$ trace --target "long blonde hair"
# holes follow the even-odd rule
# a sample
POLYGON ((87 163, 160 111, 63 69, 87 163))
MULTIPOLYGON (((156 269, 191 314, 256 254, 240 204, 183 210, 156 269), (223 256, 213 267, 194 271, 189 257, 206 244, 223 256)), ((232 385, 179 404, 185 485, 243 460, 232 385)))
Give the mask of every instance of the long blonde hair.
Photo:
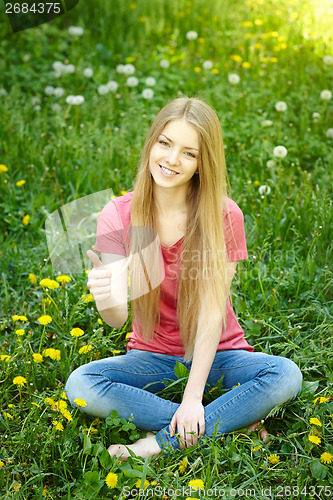
MULTIPOLYGON (((227 178, 221 125, 215 111, 201 99, 194 97, 190 98, 185 96, 174 99, 159 111, 149 130, 144 146, 134 186, 134 192, 131 203, 131 226, 156 228, 155 217, 155 204, 153 196, 153 180, 149 170, 149 160, 151 150, 167 123, 173 120, 183 118, 197 130, 200 140, 200 153, 198 159, 198 175, 193 175, 186 197, 187 217, 186 230, 180 253, 180 271, 177 281, 178 292, 177 303, 177 314, 182 341, 185 352, 185 360, 192 359, 195 342, 202 335, 216 334, 217 327, 221 333, 222 322, 225 327, 226 305, 228 295, 227 284, 227 259, 224 232, 223 210, 226 202, 227 178), (200 258, 181 260, 182 250, 192 257, 195 253, 200 258), (195 279, 187 279, 194 274, 195 279)), ((160 294, 160 285, 131 301, 133 320, 146 341, 151 339, 160 322, 159 304, 160 294)), ((132 286, 139 277, 137 266, 133 265, 130 274, 132 286)), ((138 238, 134 246, 143 244, 138 238)))

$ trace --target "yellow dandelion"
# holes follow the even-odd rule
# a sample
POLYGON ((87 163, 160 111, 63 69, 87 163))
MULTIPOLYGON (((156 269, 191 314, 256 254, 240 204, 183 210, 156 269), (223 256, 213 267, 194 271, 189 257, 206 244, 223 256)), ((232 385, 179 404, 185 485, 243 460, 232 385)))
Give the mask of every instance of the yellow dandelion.
POLYGON ((106 485, 110 488, 114 488, 116 486, 118 479, 118 478, 117 474, 110 472, 107 476, 105 480, 106 485))
POLYGON ((318 445, 321 443, 321 438, 317 436, 311 434, 308 438, 310 442, 315 444, 318 445))
POLYGON ((254 187, 258 187, 260 185, 260 181, 256 180, 253 182, 254 187))
POLYGON ((120 193, 122 195, 124 195, 128 192, 126 190, 122 190, 120 193))
POLYGON ((256 445, 258 446, 251 447, 251 451, 255 452, 261 450, 262 448, 262 446, 260 445, 256 445))
POLYGON ((55 421, 52 422, 56 429, 56 430, 61 432, 65 429, 64 428, 61 422, 55 421))
POLYGON ((133 56, 128 56, 128 58, 127 56, 125 60, 126 62, 127 63, 131 63, 135 61, 137 59, 133 56))
POLYGON ((55 402, 53 398, 49 397, 48 397, 44 399, 44 403, 49 405, 52 409, 55 407, 55 402))
POLYGON ((52 322, 52 317, 49 315, 43 315, 41 316, 36 320, 41 324, 44 325, 46 325, 52 322))
POLYGON ((74 337, 80 337, 84 335, 84 331, 82 329, 78 328, 74 328, 70 331, 70 335, 74 337))
POLYGON ((253 27, 253 22, 251 21, 244 21, 246 22, 242 22, 241 25, 243 27, 253 27))
POLYGON ((248 69, 252 66, 251 65, 250 63, 245 61, 245 62, 242 63, 242 67, 246 68, 244 69, 248 69))
POLYGON ((275 454, 273 454, 268 456, 268 460, 271 464, 275 465, 276 464, 280 461, 280 456, 275 454))
POLYGON ((45 297, 45 299, 43 296, 42 301, 43 302, 49 305, 50 303, 51 305, 51 299, 49 297, 45 297))
POLYGON ((265 22, 261 19, 256 19, 254 22, 255 25, 258 26, 262 26, 264 23, 265 22))
POLYGON ((3 173, 7 172, 8 171, 8 167, 6 165, 2 164, 0 164, 0 172, 3 173))
POLYGON ((26 182, 26 180, 21 180, 16 182, 16 186, 20 187, 24 185, 26 182))
POLYGON ((97 320, 100 325, 103 325, 103 320, 100 318, 97 319, 97 320))
POLYGON ((37 353, 33 353, 33 359, 35 363, 39 363, 43 362, 43 356, 41 354, 37 353))
POLYGON ((86 345, 82 346, 79 350, 79 354, 85 354, 87 353, 93 349, 93 346, 91 345, 86 345))
POLYGON ((36 278, 35 274, 31 273, 29 275, 29 279, 32 284, 36 284, 37 282, 37 276, 36 278))
MULTIPOLYGON (((4 462, 0 460, 0 468, 4 467, 5 465, 5 463, 4 462)), ((1 164, 0 166, 1 168, 1 164)))
POLYGON ((88 434, 88 433, 93 435, 98 434, 98 429, 94 428, 95 427, 91 427, 89 428, 85 428, 83 432, 86 434, 88 434))
POLYGON ((57 402, 55 402, 55 409, 59 411, 61 411, 63 409, 67 409, 67 405, 66 401, 61 400, 57 402))
POLYGON ((4 414, 7 419, 9 420, 13 420, 14 417, 9 413, 5 412, 4 414))
POLYGON ((179 467, 179 470, 181 474, 184 473, 185 470, 188 464, 188 459, 186 456, 182 461, 179 467))
POLYGON ((319 397, 315 398, 313 402, 314 404, 319 403, 320 403, 320 404, 328 401, 328 398, 324 397, 319 397))
POLYGON ((12 319, 15 323, 15 321, 28 321, 27 317, 23 315, 23 316, 18 315, 14 315, 13 317, 12 315, 12 319))
POLYGON ((61 359, 60 350, 59 350, 52 348, 48 348, 43 351, 43 355, 52 359, 53 360, 59 360, 61 359))
POLYGON ((78 398, 74 399, 75 404, 76 402, 77 407, 83 407, 87 406, 87 404, 85 400, 81 398, 78 398))
POLYGON ((113 350, 112 352, 116 355, 120 354, 121 351, 119 350, 113 350))
POLYGON ((200 479, 196 479, 189 481, 188 486, 192 488, 193 490, 204 489, 204 482, 200 479))
POLYGON ((17 490, 21 489, 21 484, 20 483, 16 483, 13 488, 14 490, 15 491, 19 491, 17 490))
POLYGON ((68 399, 65 391, 63 391, 60 396, 61 398, 67 400, 68 399))
POLYGON ((311 424, 321 427, 322 425, 318 418, 314 417, 310 418, 310 424, 311 424))
POLYGON ((20 387, 23 387, 27 382, 26 378, 22 376, 18 376, 13 379, 13 384, 14 384, 20 387))
POLYGON ((92 295, 90 294, 82 294, 81 297, 83 300, 83 302, 88 303, 93 301, 94 300, 92 295))
POLYGON ((14 408, 14 405, 12 404, 8 404, 8 408, 14 408))
POLYGON ((333 455, 327 452, 325 452, 321 454, 320 458, 321 462, 328 464, 331 464, 333 461, 333 455))
POLYGON ((64 283, 72 281, 72 278, 66 275, 61 275, 57 277, 56 276, 56 280, 59 282, 64 283))
POLYGON ((68 422, 74 421, 73 420, 73 418, 70 412, 66 409, 60 409, 60 413, 62 414, 64 418, 66 418, 68 422))
POLYGON ((8 360, 12 357, 10 355, 2 354, 0 356, 0 360, 3 361, 5 361, 7 363, 10 361, 8 360))
POLYGON ((210 71, 214 74, 219 74, 219 70, 216 68, 214 68, 210 71))
POLYGON ((23 329, 19 329, 15 331, 15 334, 18 336, 23 336, 25 334, 25 330, 23 329))
MULTIPOLYGON (((146 479, 144 482, 143 489, 147 489, 147 488, 149 485, 150 484, 148 480, 146 479)), ((139 480, 135 483, 135 485, 137 488, 141 488, 141 479, 137 479, 139 480)))
POLYGON ((201 72, 203 70, 199 67, 194 67, 194 71, 197 73, 201 72))
POLYGON ((274 57, 271 57, 270 60, 270 62, 277 63, 278 62, 278 58, 274 57))
POLYGON ((132 333, 134 332, 129 332, 127 333, 125 338, 128 339, 131 334, 132 333))
POLYGON ((60 286, 58 282, 54 280, 47 278, 45 278, 41 280, 39 284, 43 287, 50 289, 55 289, 59 287, 60 286))
POLYGON ((28 225, 30 219, 30 215, 28 214, 26 215, 22 218, 22 222, 24 225, 28 225))
POLYGON ((242 62, 243 59, 242 58, 240 55, 234 54, 235 55, 231 55, 230 58, 232 60, 236 62, 242 62))

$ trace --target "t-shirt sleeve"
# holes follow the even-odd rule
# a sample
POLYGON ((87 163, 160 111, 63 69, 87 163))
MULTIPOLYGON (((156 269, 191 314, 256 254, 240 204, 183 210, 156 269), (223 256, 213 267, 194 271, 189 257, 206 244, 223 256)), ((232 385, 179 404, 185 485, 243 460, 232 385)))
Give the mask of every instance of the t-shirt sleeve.
POLYGON ((127 230, 124 226, 116 204, 112 199, 102 210, 99 215, 97 225, 97 230, 96 241, 94 246, 94 250, 105 253, 127 256, 129 255, 127 241, 128 241, 127 230))
POLYGON ((229 262, 248 259, 244 223, 244 217, 242 212, 238 205, 232 200, 228 199, 227 209, 224 210, 225 236, 226 248, 229 262))

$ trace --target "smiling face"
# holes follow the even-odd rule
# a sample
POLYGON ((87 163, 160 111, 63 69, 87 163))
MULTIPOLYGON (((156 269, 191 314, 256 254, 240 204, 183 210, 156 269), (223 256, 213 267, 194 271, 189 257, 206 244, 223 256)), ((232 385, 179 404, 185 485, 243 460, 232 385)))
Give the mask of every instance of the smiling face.
POLYGON ((157 139, 151 150, 149 162, 149 170, 155 182, 159 187, 170 188, 180 187, 187 188, 193 175, 197 172, 200 144, 200 139, 197 130, 188 122, 183 118, 168 122, 157 139))

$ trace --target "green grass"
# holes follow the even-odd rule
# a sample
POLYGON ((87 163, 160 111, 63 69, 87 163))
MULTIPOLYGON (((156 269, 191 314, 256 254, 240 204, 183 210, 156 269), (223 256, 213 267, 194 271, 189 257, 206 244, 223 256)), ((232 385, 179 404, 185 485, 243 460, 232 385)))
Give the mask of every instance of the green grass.
MULTIPOLYGON (((295 1, 235 2, 218 0, 213 2, 164 0, 133 2, 80 1, 68 15, 36 28, 12 35, 5 16, 0 18, 0 163, 9 169, 0 174, 1 245, 0 258, 0 300, 1 356, 1 360, 0 466, 0 499, 65 499, 142 498, 139 493, 126 495, 139 480, 147 481, 170 498, 199 497, 199 492, 174 493, 195 479, 202 479, 206 490, 200 498, 244 496, 257 499, 280 498, 329 498, 333 480, 332 465, 321 460, 322 453, 333 453, 333 380, 332 273, 329 267, 332 260, 332 139, 326 131, 332 127, 332 100, 322 100, 321 92, 332 87, 333 65, 324 63, 324 56, 333 55, 328 2, 295 1), (145 136, 158 109, 180 93, 206 98, 221 118, 232 196, 244 212, 249 259, 239 263, 233 289, 233 304, 248 341, 259 351, 286 356, 298 363, 305 379, 301 397, 272 411, 265 424, 271 435, 269 444, 261 444, 257 434, 232 433, 205 446, 192 448, 151 462, 133 457, 124 465, 109 457, 105 448, 115 440, 133 441, 144 433, 113 415, 106 422, 92 421, 71 408, 67 419, 46 397, 60 402, 65 382, 71 370, 84 362, 126 352, 126 334, 132 330, 130 320, 118 331, 101 322, 93 302, 87 302, 86 274, 72 274, 72 281, 47 292, 39 283, 42 278, 55 278, 64 271, 52 268, 46 243, 45 222, 48 215, 70 201, 110 187, 116 196, 131 189, 145 136), (125 85, 127 76, 115 72, 117 64, 133 63, 140 85, 131 89, 125 85), (75 64, 76 73, 55 78, 52 64, 57 61, 75 64), (156 77, 153 99, 145 100, 141 94, 148 76, 156 77), (96 88, 112 79, 119 83, 117 91, 100 96, 96 88), (33 353, 44 353, 46 349, 55 349, 57 360, 44 355, 41 363, 34 362, 33 353), (70 107, 64 99, 69 95, 84 95, 85 103, 70 107), (65 89, 63 97, 47 96, 44 89, 48 85, 65 89), (76 39, 68 34, 69 25, 84 27, 84 34, 76 39), (289 152, 282 160, 273 157, 273 149, 282 144, 289 152), (117 485, 110 489, 104 482, 109 471, 117 474, 117 485), (52 316, 52 322, 44 327, 37 320, 43 313, 52 316), (241 76, 239 84, 230 84, 227 76, 232 72, 241 76), (81 328, 85 334, 77 339, 69 334, 73 327, 81 328), (276 101, 287 102, 287 110, 279 113, 275 108, 276 101), (21 389, 12 382, 17 375, 27 380, 21 389), (94 72, 93 78, 83 77, 83 69, 91 66, 94 72), (186 33, 192 29, 198 33, 197 40, 187 40, 186 33), (258 194, 261 184, 271 187, 270 194, 258 194), (321 438, 319 445, 308 441, 311 433, 321 438), (203 69, 203 61, 212 60, 213 70, 203 69), (78 352, 85 344, 93 347, 86 355, 78 352), (14 315, 25 315, 28 321, 12 321, 14 315), (167 70, 159 65, 162 58, 171 62, 167 70), (309 423, 312 416, 320 420, 322 427, 309 423), (30 272, 37 276, 37 284, 29 282, 30 272), (27 226, 21 221, 26 214, 30 216, 27 226), (327 398, 326 402, 313 402, 319 396, 327 398), (23 336, 16 335, 17 328, 26 330, 23 336), (278 463, 272 463, 272 455, 279 455, 278 463), (63 423, 62 432, 52 421, 63 423), (186 456, 184 471, 178 468, 186 456), (263 127, 265 119, 274 123, 263 127), (25 179, 23 187, 15 183, 25 179)), ((163 394, 179 400, 185 382, 181 380, 178 387, 163 394)))

